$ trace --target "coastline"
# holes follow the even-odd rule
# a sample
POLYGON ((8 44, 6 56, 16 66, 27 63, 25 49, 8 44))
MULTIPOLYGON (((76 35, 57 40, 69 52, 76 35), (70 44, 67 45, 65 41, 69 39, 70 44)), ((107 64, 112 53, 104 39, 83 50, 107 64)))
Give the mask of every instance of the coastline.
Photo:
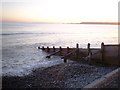
POLYGON ((80 63, 76 62, 67 62, 69 63, 64 63, 56 65, 43 69, 38 68, 38 69, 33 70, 31 74, 25 76, 19 77, 21 76, 3 76, 2 78, 3 82, 2 80, 3 89, 6 88, 82 88, 86 85, 97 79, 106 74, 110 72, 115 69, 116 69, 116 67, 110 66, 97 66, 85 64, 80 63))

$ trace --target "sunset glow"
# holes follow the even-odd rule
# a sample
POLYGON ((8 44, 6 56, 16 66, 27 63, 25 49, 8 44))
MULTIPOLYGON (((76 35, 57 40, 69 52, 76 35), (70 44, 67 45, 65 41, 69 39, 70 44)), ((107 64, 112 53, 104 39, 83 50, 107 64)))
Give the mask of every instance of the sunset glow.
POLYGON ((103 21, 112 22, 117 22, 118 20, 118 1, 120 0, 5 0, 1 2, 2 4, 2 11, 3 21, 7 21, 24 22, 50 22, 71 23, 76 23, 84 21, 96 21, 105 22, 103 21))

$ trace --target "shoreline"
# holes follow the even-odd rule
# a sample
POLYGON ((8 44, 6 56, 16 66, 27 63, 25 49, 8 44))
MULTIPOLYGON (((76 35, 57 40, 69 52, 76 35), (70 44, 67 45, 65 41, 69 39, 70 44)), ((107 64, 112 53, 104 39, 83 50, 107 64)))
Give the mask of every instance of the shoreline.
POLYGON ((18 76, 3 76, 2 78, 3 82, 2 80, 3 89, 6 88, 82 88, 93 81, 110 72, 115 69, 116 69, 116 67, 110 66, 97 66, 93 65, 83 64, 76 62, 67 62, 69 63, 64 63, 56 65, 54 65, 50 67, 43 69, 43 70, 39 68, 32 71, 32 73, 28 75, 20 77, 18 76))

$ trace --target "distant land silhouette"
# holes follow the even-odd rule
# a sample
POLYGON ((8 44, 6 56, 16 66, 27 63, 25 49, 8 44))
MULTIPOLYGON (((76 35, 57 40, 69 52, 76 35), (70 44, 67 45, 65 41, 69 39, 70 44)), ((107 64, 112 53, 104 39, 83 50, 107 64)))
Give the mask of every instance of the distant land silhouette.
POLYGON ((102 24, 107 25, 120 25, 120 22, 86 22, 74 23, 75 22, 71 23, 62 23, 58 22, 60 23, 56 22, 20 22, 8 21, 4 21, 1 23, 9 23, 13 24, 17 23, 22 24, 20 23, 29 24, 95 24, 104 25, 102 24))
POLYGON ((120 25, 120 22, 82 22, 79 24, 100 24, 113 25, 120 25))

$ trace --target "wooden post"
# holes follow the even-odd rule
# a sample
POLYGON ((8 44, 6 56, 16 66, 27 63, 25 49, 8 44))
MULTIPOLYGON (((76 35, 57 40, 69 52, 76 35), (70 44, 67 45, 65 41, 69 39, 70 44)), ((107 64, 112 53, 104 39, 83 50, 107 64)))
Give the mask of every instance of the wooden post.
POLYGON ((79 48, 79 44, 77 42, 76 47, 77 48, 79 48))
POLYGON ((62 47, 60 45, 59 49, 60 51, 60 56, 62 53, 62 47))
POLYGON ((78 59, 79 53, 79 44, 77 42, 76 47, 76 59, 78 59))
POLYGON ((42 50, 45 50, 44 46, 42 46, 42 50))
POLYGON ((92 53, 90 49, 90 43, 88 43, 87 48, 88 49, 89 61, 88 60, 90 66, 92 58, 92 53))
POLYGON ((49 46, 48 48, 47 46, 47 52, 51 51, 50 50, 49 46))
POLYGON ((91 65, 92 56, 92 52, 89 52, 89 61, 88 59, 89 65, 91 65))
POLYGON ((37 48, 40 49, 40 47, 37 48))
POLYGON ((104 61, 104 43, 102 41, 101 46, 101 51, 102 57, 102 61, 104 61))
POLYGON ((65 55, 64 57, 64 63, 68 62, 67 61, 67 59, 65 55))
POLYGON ((90 43, 89 42, 87 46, 88 52, 88 56, 90 52, 90 43))
POLYGON ((55 52, 55 46, 53 46, 53 52, 55 52))
POLYGON ((68 46, 67 48, 67 53, 69 53, 69 49, 70 50, 68 46))
POLYGON ((118 59, 119 61, 118 60, 119 64, 119 68, 120 66, 120 44, 119 42, 118 49, 118 59))

